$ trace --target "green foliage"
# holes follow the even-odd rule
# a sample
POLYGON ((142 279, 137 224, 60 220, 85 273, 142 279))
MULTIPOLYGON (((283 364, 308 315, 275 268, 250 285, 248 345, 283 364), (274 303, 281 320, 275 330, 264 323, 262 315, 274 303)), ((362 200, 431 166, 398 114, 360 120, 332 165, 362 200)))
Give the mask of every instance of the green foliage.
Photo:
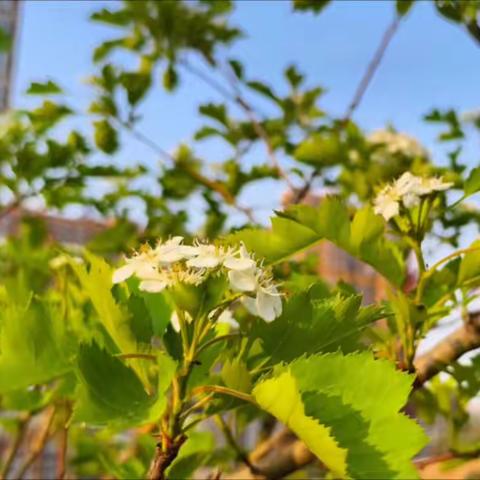
MULTIPOLYGON (((29 110, 8 112, 0 121, 0 228, 24 206, 41 205, 58 215, 81 207, 109 222, 86 246, 96 255, 54 243, 50 223, 35 215, 22 220, 16 235, 0 245, 0 418, 10 433, 49 412, 55 412, 46 440, 67 436, 69 477, 144 478, 159 441, 161 455, 173 455, 166 474, 170 478, 189 478, 205 472, 236 470, 248 453, 243 439, 258 431, 258 440, 271 434, 274 418, 286 424, 311 450, 328 470, 311 474, 323 478, 415 478, 411 461, 426 442, 418 426, 400 411, 406 406, 432 422, 437 414, 448 419, 451 448, 467 418, 467 403, 479 393, 478 355, 467 365, 462 359, 434 365, 447 373, 423 386, 418 376, 412 395, 413 377, 399 371, 415 372, 418 344, 441 320, 461 312, 471 334, 470 316, 480 283, 479 240, 430 267, 423 239, 457 247, 464 230, 480 223, 479 210, 464 199, 480 191, 479 168, 468 171, 461 155, 469 124, 479 127, 478 115, 463 116, 453 109, 434 108, 424 119, 442 127, 438 140, 446 144, 449 167, 436 167, 433 157, 414 139, 390 127, 368 136, 356 123, 325 111, 320 103, 325 90, 292 64, 283 69, 282 86, 256 76, 227 49, 244 34, 229 19, 235 3, 221 0, 163 1, 149 0, 112 3, 92 14, 92 19, 117 31, 91 53, 97 69, 88 81, 94 93, 86 114, 62 101, 64 92, 53 79, 32 83, 26 93, 39 97, 40 103, 29 110), (175 271, 175 281, 159 293, 142 292, 138 275, 113 286, 112 275, 120 253, 133 250, 148 252, 147 246, 176 235, 211 240, 222 247, 243 243, 263 264, 252 291, 240 292, 218 270, 202 281, 187 284, 179 278, 199 271, 175 271), (217 94, 198 106, 201 121, 192 139, 173 150, 163 148, 162 135, 146 136, 140 122, 156 89, 172 92, 189 76, 207 84, 217 94), (373 268, 389 281, 383 301, 362 306, 355 272, 340 272, 333 285, 319 274, 316 244, 326 240, 373 268), (372 202, 379 191, 406 171, 423 178, 441 176, 464 195, 423 193, 420 203, 387 221, 373 212, 372 202), (262 228, 256 216, 266 204, 257 205, 252 191, 261 192, 267 182, 284 189, 285 210, 274 215, 271 229, 262 228), (272 301, 269 276, 279 283, 283 312, 269 324, 254 315, 252 305, 263 294, 272 301), (123 164, 122 148, 128 135, 151 150, 154 156, 123 164), (215 414, 227 442, 197 424, 215 414), (69 126, 81 116, 91 122, 83 134, 69 126), (203 148, 215 154, 215 163, 197 153, 203 148), (316 198, 324 191, 334 191, 338 196, 316 198)), ((436 0, 433 5, 441 15, 467 29, 478 40, 478 1, 436 0)), ((297 12, 323 13, 330 2, 323 0, 294 0, 290 7, 297 12)), ((398 0, 392 5, 400 22, 415 3, 410 0, 398 0)), ((8 48, 10 40, 0 29, 0 51, 8 48)), ((311 472, 301 470, 292 474, 305 479, 311 472)), ((154 278, 163 264, 149 271, 154 278)))
POLYGON ((469 196, 479 191, 480 191, 480 167, 472 169, 469 176, 466 180, 464 186, 464 192, 465 196, 469 196))
POLYGON ((102 151, 108 154, 113 154, 117 150, 119 145, 118 143, 117 132, 107 120, 101 120, 94 123, 94 137, 96 146, 102 151))
POLYGON ((26 93, 32 95, 54 95, 63 93, 62 89, 54 82, 51 80, 47 80, 49 81, 43 83, 37 82, 32 82, 28 89, 26 93))
POLYGON ((294 296, 286 302, 282 315, 270 324, 257 320, 249 335, 261 340, 264 352, 272 362, 290 361, 304 354, 341 351, 345 353, 349 353, 362 348, 359 342, 363 330, 370 324, 384 316, 381 308, 369 307, 360 307, 361 298, 359 296, 343 297, 339 295, 332 297, 326 297, 321 286, 313 285, 309 289, 294 296))
POLYGON ((78 365, 79 387, 76 393, 77 399, 73 420, 80 422, 87 422, 95 424, 106 424, 115 423, 123 426, 144 423, 152 421, 161 415, 167 403, 165 392, 169 386, 177 365, 165 355, 159 356, 160 370, 159 388, 154 395, 148 395, 143 387, 142 383, 133 370, 125 365, 120 358, 114 357, 94 343, 81 345, 78 357, 78 365))
POLYGON ((374 360, 369 353, 343 355, 336 353, 302 358, 286 366, 278 368, 272 377, 260 381, 254 388, 253 393, 256 400, 262 407, 287 424, 334 474, 343 478, 416 478, 416 473, 410 459, 426 444, 426 438, 419 426, 399 412, 408 395, 412 381, 411 377, 397 372, 389 362, 374 360), (372 404, 372 397, 382 401, 372 404), (409 439, 408 446, 404 444, 404 437, 409 439), (388 433, 384 430, 388 424, 388 433))
POLYGON ((404 267, 400 252, 397 246, 384 238, 383 234, 385 226, 380 217, 376 216, 370 208, 366 207, 356 212, 351 223, 347 208, 336 197, 327 197, 316 207, 301 205, 291 207, 284 212, 279 213, 272 220, 272 231, 248 229, 239 232, 228 237, 228 241, 243 242, 260 257, 265 258, 267 262, 272 263, 281 261, 313 245, 321 240, 328 240, 363 261, 371 265, 395 285, 401 285, 404 278, 404 267))
POLYGON ((307 11, 309 10, 316 14, 320 13, 330 2, 330 0, 293 0, 293 5, 295 10, 303 11, 307 11))
POLYGON ((75 353, 77 339, 73 336, 70 326, 65 324, 61 306, 51 301, 43 301, 31 298, 21 303, 11 301, 7 304, 2 306, 2 313, 0 319, 0 392, 9 392, 19 389, 28 387, 33 384, 42 384, 66 373, 72 369, 72 360, 75 353))

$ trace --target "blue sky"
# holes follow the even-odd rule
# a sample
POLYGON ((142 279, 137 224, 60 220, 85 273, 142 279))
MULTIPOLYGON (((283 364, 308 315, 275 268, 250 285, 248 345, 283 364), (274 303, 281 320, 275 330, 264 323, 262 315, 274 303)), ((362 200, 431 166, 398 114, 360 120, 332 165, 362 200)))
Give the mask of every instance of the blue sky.
MULTIPOLYGON (((246 37, 237 43, 229 54, 245 62, 248 75, 264 80, 275 87, 283 88, 282 71, 289 63, 294 63, 304 72, 310 85, 320 84, 327 89, 322 105, 326 110, 339 115, 345 111, 366 65, 393 15, 395 5, 388 1, 336 1, 319 16, 292 13, 290 1, 265 1, 239 0, 232 20, 246 31, 246 37)), ((417 136, 427 147, 435 151, 434 142, 436 130, 421 120, 422 115, 433 107, 471 110, 479 107, 480 49, 463 30, 437 16, 429 1, 420 1, 416 4, 393 40, 385 58, 354 118, 366 130, 376 129, 390 122, 398 129, 417 136)), ((14 95, 14 106, 30 105, 32 101, 23 94, 30 81, 51 78, 61 84, 80 107, 86 105, 92 94, 83 81, 93 70, 90 53, 98 43, 115 36, 115 30, 88 21, 89 14, 107 3, 114 8, 114 2, 70 1, 26 1, 23 10, 14 95)), ((198 103, 219 100, 217 95, 195 79, 185 78, 175 95, 166 94, 159 88, 148 98, 142 110, 144 117, 141 129, 168 150, 172 150, 180 141, 188 141, 201 122, 197 114, 198 103)), ((126 141, 121 161, 154 161, 151 151, 131 139, 126 141)), ((213 160, 221 160, 226 152, 207 145, 198 148, 213 160)), ((478 164, 478 137, 471 152, 470 164, 478 164)), ((275 206, 280 192, 271 187, 271 205, 265 205, 267 210, 275 206)))

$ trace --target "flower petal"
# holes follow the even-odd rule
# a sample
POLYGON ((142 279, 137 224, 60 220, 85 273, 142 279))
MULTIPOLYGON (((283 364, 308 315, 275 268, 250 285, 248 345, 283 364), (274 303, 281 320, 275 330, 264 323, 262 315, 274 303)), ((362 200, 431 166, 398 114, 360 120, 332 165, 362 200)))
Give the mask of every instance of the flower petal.
POLYGON ((242 303, 249 313, 250 313, 255 316, 258 316, 258 312, 256 302, 257 301, 253 298, 249 297, 245 297, 241 299, 242 303))
POLYGON ((231 270, 235 270, 239 271, 251 269, 256 266, 255 261, 249 258, 242 257, 238 258, 231 256, 226 258, 223 264, 227 268, 231 270))
POLYGON ((115 284, 120 283, 132 276, 135 272, 136 268, 134 263, 127 263, 127 264, 115 270, 112 277, 112 282, 115 284))
POLYGON ((139 288, 140 290, 152 293, 155 293, 163 291, 167 286, 167 282, 164 280, 144 280, 140 283, 139 288))
POLYGON ((258 313, 261 318, 267 322, 271 322, 281 314, 282 308, 281 298, 277 295, 270 295, 260 290, 257 294, 256 301, 256 305, 258 313))
POLYGON ((251 291, 255 290, 257 284, 256 279, 255 273, 255 269, 250 269, 248 270, 242 270, 238 271, 236 270, 232 270, 228 272, 228 276, 230 283, 231 287, 235 290, 240 291, 251 291))
POLYGON ((212 255, 200 255, 190 259, 186 262, 187 266, 191 267, 200 268, 214 268, 218 266, 220 262, 220 258, 216 256, 212 255))

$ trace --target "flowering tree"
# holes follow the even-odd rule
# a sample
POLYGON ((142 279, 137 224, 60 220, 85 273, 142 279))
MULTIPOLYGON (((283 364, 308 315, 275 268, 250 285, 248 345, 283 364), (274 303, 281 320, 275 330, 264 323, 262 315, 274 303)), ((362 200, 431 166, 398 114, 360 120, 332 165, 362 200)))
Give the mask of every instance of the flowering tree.
MULTIPOLYGON (((462 439, 468 403, 479 392, 478 356, 463 364, 457 359, 480 346, 479 314, 473 307, 480 282, 480 243, 463 246, 464 230, 478 224, 478 210, 467 201, 480 190, 480 168, 468 170, 460 158, 466 123, 479 127, 478 116, 464 119, 452 111, 433 110, 426 119, 446 126, 439 139, 455 143, 448 167, 438 167, 417 140, 389 128, 366 135, 351 119, 397 28, 414 2, 398 1, 394 17, 343 119, 333 117, 319 107, 322 88, 304 88, 304 76, 292 65, 285 70, 286 95, 247 75, 243 64, 219 54, 241 34, 228 21, 231 2, 127 2, 115 9, 98 11, 92 19, 118 27, 122 35, 101 45, 93 53, 99 71, 90 79, 96 94, 89 107, 93 129, 92 140, 74 131, 61 141, 54 127, 74 112, 67 97, 57 103, 46 99, 38 109, 7 116, 0 137, 1 216, 32 198, 56 210, 80 203, 94 208, 97 215, 118 215, 118 222, 80 251, 51 243, 40 226, 30 220, 19 238, 10 239, 1 247, 0 377, 1 421, 10 441, 2 459, 2 478, 21 478, 33 470, 44 450, 55 448, 57 455, 55 478, 105 476, 120 478, 282 478, 295 472, 302 478, 416 478, 437 459, 454 458, 465 463, 478 452, 478 445, 462 439), (159 72, 166 90, 174 90, 185 75, 192 75, 216 91, 224 103, 200 105, 199 112, 207 121, 189 146, 183 144, 171 155, 139 129, 139 106, 153 86, 159 72), (329 284, 320 277, 308 251, 324 240, 371 267, 386 280, 387 292, 383 301, 365 306, 354 285, 329 284), (238 200, 244 187, 267 179, 278 181, 288 190, 289 205, 274 214, 269 227, 261 225, 252 206, 238 200), (116 157, 125 134, 148 146, 163 162, 160 167, 101 165, 88 158, 93 151, 116 157), (449 434, 441 457, 417 457, 430 440, 421 426, 443 417, 449 434), (227 158, 213 174, 195 152, 195 142, 216 141, 228 146, 227 158), (447 318, 457 319, 457 328, 429 351, 417 353, 421 340, 447 318), (134 72, 112 62, 112 54, 122 48, 139 61, 134 72), (134 199, 147 218, 143 231, 131 224, 134 211, 125 209, 125 201, 134 199), (246 170, 242 161, 256 145, 263 147, 267 159, 246 170), (260 98, 273 104, 271 115, 260 115, 252 99, 260 98), (428 266, 428 243, 447 253, 428 266), (139 188, 139 180, 158 178, 158 191, 139 188), (91 195, 100 180, 111 186, 104 196, 91 195), (199 197, 203 199, 202 211, 184 206, 199 197), (325 186, 335 193, 319 199, 313 194, 325 186), (194 232, 188 219, 201 217, 204 223, 194 232), (236 212, 235 229, 226 221, 236 212)), ((438 1, 433 4, 440 14, 465 27, 478 42, 478 3, 438 1)), ((31 84, 30 94, 63 96, 61 88, 51 81, 31 84)), ((320 0, 294 0, 295 11, 320 13, 328 2, 320 0)))

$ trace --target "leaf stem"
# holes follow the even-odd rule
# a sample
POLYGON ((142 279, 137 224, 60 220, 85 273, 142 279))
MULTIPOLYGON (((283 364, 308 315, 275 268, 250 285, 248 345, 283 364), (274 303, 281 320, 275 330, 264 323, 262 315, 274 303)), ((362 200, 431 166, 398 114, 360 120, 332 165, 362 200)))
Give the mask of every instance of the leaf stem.
POLYGON ((207 392, 212 392, 220 394, 234 397, 243 401, 248 402, 254 405, 258 405, 251 395, 227 387, 215 385, 207 385, 205 386, 201 386, 194 389, 193 392, 195 394, 199 394, 207 392))
POLYGON ((243 335, 239 333, 236 333, 232 334, 228 334, 216 337, 208 341, 202 345, 197 349, 196 355, 197 359, 198 357, 202 352, 210 347, 215 344, 222 341, 237 338, 241 338, 244 336, 243 335))

